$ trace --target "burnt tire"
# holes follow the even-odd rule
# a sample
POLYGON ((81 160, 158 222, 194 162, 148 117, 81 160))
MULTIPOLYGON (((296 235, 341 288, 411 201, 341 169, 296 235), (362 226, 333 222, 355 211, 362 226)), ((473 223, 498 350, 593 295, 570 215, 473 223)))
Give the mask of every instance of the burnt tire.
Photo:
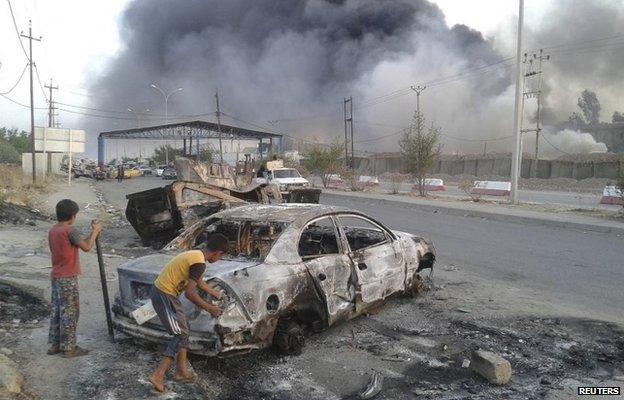
POLYGON ((424 283, 420 274, 415 274, 414 278, 410 287, 407 292, 407 295, 413 298, 417 298, 422 296, 426 291, 426 288, 424 283))
POLYGON ((276 351, 281 354, 288 355, 300 355, 305 344, 305 333, 303 327, 297 322, 291 319, 284 319, 279 322, 273 339, 273 344, 276 351))

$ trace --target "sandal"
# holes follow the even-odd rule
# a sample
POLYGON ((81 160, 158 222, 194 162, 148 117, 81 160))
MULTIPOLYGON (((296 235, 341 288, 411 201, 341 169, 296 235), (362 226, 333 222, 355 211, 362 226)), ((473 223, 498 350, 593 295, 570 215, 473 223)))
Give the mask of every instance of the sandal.
POLYGON ((70 351, 65 351, 61 356, 65 358, 73 358, 83 356, 88 354, 89 350, 76 346, 74 350, 70 351))

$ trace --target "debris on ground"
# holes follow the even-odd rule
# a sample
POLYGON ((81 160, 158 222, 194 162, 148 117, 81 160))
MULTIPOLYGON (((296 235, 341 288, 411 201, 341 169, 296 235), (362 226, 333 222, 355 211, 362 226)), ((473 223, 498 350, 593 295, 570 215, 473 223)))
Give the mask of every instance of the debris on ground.
POLYGON ((370 382, 365 390, 360 394, 360 398, 363 400, 371 399, 381 392, 383 385, 383 376, 376 371, 373 371, 370 382))
POLYGON ((10 223, 16 225, 28 225, 35 226, 37 221, 45 221, 50 219, 49 217, 44 215, 37 209, 22 205, 15 204, 10 202, 0 201, 0 223, 10 223))
POLYGON ((488 380, 490 383, 498 385, 505 385, 510 381, 512 373, 511 365, 506 359, 492 352, 483 350, 477 350, 472 353, 472 357, 470 363, 470 369, 488 380))
POLYGON ((0 354, 0 396, 3 392, 11 394, 20 394, 23 383, 23 377, 19 370, 18 365, 13 360, 2 354, 0 354))

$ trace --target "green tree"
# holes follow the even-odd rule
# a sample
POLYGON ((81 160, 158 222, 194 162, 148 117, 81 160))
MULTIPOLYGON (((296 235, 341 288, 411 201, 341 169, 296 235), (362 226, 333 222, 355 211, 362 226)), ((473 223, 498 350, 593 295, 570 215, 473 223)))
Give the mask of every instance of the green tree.
POLYGON ((16 151, 14 147, 4 138, 0 138, 0 163, 15 164, 19 164, 21 161, 21 157, 20 153, 16 151))
POLYGON ((583 114, 585 122, 589 124, 597 124, 599 121, 601 106, 598 100, 595 92, 586 89, 581 93, 581 97, 578 98, 577 105, 581 110, 583 114))
POLYGON ((441 151, 441 145, 439 141, 441 130, 439 127, 435 127, 433 123, 427 129, 425 126, 425 119, 422 113, 416 111, 409 128, 405 132, 399 143, 408 173, 414 177, 419 189, 419 193, 422 197, 426 195, 424 180, 434 165, 441 151))
POLYGON ((612 123, 620 122, 624 122, 624 114, 620 112, 616 111, 615 111, 612 116, 612 123))
POLYGON ((158 164, 165 164, 167 157, 166 153, 168 148, 168 156, 169 162, 173 162, 176 156, 182 156, 184 150, 174 148, 169 145, 165 145, 154 149, 154 152, 152 157, 154 161, 158 164))
POLYGON ((323 186, 327 188, 332 174, 337 174, 341 166, 340 157, 342 156, 343 148, 341 144, 335 142, 328 147, 318 145, 311 148, 305 155, 304 165, 310 173, 320 176, 323 186))

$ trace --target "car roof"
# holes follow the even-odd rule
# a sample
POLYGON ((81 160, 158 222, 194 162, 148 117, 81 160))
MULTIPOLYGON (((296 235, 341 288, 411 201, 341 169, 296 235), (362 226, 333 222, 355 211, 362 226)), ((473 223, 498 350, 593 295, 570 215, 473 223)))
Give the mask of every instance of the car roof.
POLYGON ((320 216, 340 212, 351 212, 360 214, 359 212, 342 207, 317 204, 288 203, 284 204, 273 204, 269 205, 263 204, 250 204, 232 208, 212 215, 211 217, 220 218, 244 220, 268 221, 283 222, 293 222, 299 220, 308 220, 320 216))

